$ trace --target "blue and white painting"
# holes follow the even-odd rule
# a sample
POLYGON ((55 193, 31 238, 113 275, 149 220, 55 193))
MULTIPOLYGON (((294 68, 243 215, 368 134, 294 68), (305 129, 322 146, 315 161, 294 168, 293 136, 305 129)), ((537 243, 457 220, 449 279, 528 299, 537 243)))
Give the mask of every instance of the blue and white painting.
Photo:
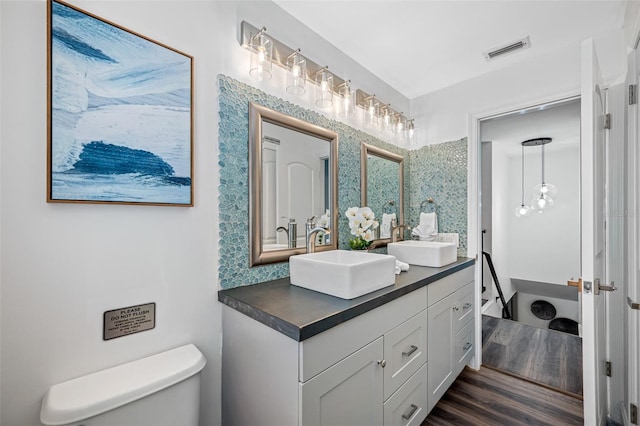
POLYGON ((49 201, 121 202, 131 203, 192 205, 191 69, 192 57, 144 38, 63 3, 51 1, 50 136, 50 174, 49 201))

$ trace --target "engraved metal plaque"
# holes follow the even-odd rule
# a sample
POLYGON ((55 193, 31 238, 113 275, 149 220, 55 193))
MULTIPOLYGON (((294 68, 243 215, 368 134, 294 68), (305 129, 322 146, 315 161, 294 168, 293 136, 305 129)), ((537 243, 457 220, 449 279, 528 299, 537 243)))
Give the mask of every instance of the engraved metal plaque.
POLYGON ((104 312, 103 340, 107 340, 152 329, 155 327, 155 303, 148 303, 129 307, 112 310, 104 312))

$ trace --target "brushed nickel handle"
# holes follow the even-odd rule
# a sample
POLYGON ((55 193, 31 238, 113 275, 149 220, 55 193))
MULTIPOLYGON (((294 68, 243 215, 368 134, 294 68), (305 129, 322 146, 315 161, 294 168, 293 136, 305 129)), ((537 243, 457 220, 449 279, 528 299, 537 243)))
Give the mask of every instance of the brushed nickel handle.
POLYGON ((471 342, 465 342, 467 343, 463 346, 463 350, 465 351, 471 348, 472 344, 471 342))
POLYGON ((378 363, 382 368, 386 368, 385 367, 387 363, 386 362, 386 360, 382 359, 384 360, 379 360, 378 363))
POLYGON ((627 297, 627 302, 630 308, 634 310, 640 310, 640 303, 635 302, 634 303, 630 297, 627 297))
POLYGON ((401 353, 403 354, 401 355, 408 357, 412 355, 418 348, 417 346, 413 345, 411 345, 409 350, 401 353))
POLYGON ((472 307, 472 304, 468 302, 463 305, 463 310, 464 310, 468 309, 472 307))
POLYGON ((419 407, 414 404, 411 404, 409 408, 402 414, 402 418, 406 420, 409 420, 414 414, 419 407))

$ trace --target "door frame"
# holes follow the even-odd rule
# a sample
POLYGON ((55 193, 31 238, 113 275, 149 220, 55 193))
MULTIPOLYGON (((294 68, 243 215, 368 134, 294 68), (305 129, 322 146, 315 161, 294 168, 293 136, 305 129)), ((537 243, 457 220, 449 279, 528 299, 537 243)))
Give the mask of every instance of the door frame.
POLYGON ((467 207, 468 214, 467 219, 468 240, 467 247, 467 256, 476 259, 475 278, 476 283, 474 299, 476 304, 479 308, 475 310, 475 354, 470 363, 471 367, 478 370, 482 363, 482 285, 482 251, 480 245, 482 240, 481 185, 481 159, 479 154, 481 149, 480 126, 482 121, 509 115, 528 110, 536 110, 543 106, 561 103, 580 98, 580 86, 572 90, 558 93, 554 95, 538 98, 534 98, 500 107, 496 107, 482 111, 469 113, 467 117, 468 129, 468 142, 467 146, 468 164, 467 184, 468 186, 467 207))

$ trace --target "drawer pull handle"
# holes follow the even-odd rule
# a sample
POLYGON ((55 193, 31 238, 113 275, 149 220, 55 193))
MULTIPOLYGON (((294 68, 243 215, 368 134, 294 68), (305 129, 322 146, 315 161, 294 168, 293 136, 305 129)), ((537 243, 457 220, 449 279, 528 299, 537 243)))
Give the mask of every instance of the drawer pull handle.
POLYGON ((385 368, 386 366, 386 360, 382 359, 384 360, 379 360, 378 363, 382 368, 385 368))
POLYGON ((414 414, 419 407, 413 404, 411 404, 411 405, 408 410, 407 410, 402 414, 402 418, 406 420, 409 420, 414 414))
POLYGON ((466 351, 472 347, 472 343, 471 342, 467 342, 463 347, 463 350, 466 351))
POLYGON ((412 355, 418 348, 417 346, 413 345, 411 345, 409 350, 401 353, 403 354, 401 355, 408 357, 412 355))
POLYGON ((463 307, 464 310, 468 309, 472 307, 472 304, 468 302, 464 304, 463 307))

